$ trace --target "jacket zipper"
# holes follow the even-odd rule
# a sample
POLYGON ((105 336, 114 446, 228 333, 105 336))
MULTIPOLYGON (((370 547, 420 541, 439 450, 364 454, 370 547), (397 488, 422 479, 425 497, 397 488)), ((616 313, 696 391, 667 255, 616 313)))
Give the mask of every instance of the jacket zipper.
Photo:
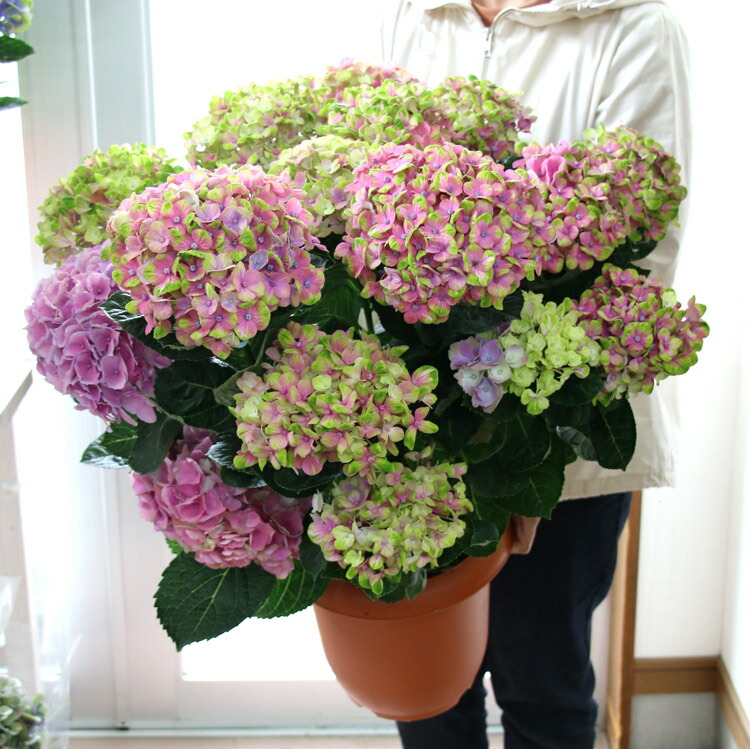
POLYGON ((486 80, 489 61, 492 53, 493 43, 493 31, 494 23, 488 27, 485 39, 485 45, 483 65, 482 75, 481 78, 486 80))

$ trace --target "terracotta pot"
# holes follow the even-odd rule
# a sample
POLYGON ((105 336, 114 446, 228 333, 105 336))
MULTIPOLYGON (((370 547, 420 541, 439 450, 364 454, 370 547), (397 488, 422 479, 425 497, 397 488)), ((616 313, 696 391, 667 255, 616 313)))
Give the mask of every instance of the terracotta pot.
POLYGON ((470 557, 452 569, 429 579, 424 591, 414 599, 390 603, 372 600, 356 587, 344 581, 333 580, 314 608, 326 656, 339 682, 354 702, 385 718, 407 721, 431 717, 453 707, 473 681, 481 664, 487 640, 489 605, 489 583, 508 559, 512 533, 508 530, 503 536, 496 552, 487 557, 470 557))

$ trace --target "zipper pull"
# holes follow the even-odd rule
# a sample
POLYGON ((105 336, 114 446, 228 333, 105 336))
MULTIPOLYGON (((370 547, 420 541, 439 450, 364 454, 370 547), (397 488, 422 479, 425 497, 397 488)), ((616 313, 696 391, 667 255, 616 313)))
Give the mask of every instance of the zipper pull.
POLYGON ((485 42, 485 60, 489 60, 492 52, 493 44, 493 35, 492 26, 488 27, 485 42))

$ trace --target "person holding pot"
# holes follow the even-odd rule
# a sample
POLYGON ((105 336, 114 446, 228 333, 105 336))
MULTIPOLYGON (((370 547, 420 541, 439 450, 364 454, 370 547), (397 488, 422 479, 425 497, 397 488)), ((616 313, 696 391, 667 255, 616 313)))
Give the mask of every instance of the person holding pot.
MULTIPOLYGON (((597 713, 590 650, 592 613, 610 589, 615 566, 617 541, 628 514, 632 490, 674 484, 675 409, 663 392, 633 399, 639 436, 635 455, 626 472, 603 469, 594 462, 578 461, 568 467, 563 497, 549 521, 514 517, 515 554, 491 584, 490 629, 485 661, 475 681, 456 707, 432 719, 397 724, 404 749, 482 749, 488 746, 482 677, 489 670, 495 698, 502 711, 506 749, 585 749, 594 745, 597 713)), ((539 144, 579 139, 588 127, 627 125, 659 141, 683 165, 683 182, 687 181, 690 133, 686 48, 681 30, 664 0, 385 0, 380 10, 380 59, 399 65, 432 86, 449 76, 474 74, 520 94, 521 101, 537 116, 530 137, 539 144)), ((673 229, 643 264, 670 285, 674 274, 680 232, 673 229)))

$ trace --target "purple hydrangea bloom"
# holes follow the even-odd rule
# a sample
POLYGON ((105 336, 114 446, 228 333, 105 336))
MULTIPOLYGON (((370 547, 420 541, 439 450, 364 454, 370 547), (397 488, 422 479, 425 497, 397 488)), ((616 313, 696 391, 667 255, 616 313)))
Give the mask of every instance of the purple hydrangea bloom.
POLYGON ((27 29, 31 20, 31 12, 33 5, 33 0, 0 0, 0 34, 7 35, 21 33, 27 29))
POLYGON ((139 342, 118 326, 101 310, 100 305, 117 288, 112 279, 112 264, 101 259, 101 245, 67 258, 50 276, 40 282, 33 294, 32 303, 25 311, 29 345, 37 360, 37 369, 57 390, 73 397, 79 409, 88 410, 109 422, 125 421, 134 424, 134 416, 146 422, 154 422, 156 415, 152 400, 156 369, 167 366, 171 361, 139 342))

